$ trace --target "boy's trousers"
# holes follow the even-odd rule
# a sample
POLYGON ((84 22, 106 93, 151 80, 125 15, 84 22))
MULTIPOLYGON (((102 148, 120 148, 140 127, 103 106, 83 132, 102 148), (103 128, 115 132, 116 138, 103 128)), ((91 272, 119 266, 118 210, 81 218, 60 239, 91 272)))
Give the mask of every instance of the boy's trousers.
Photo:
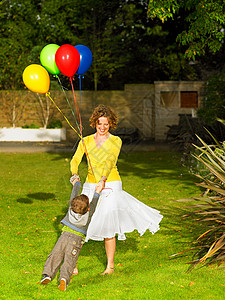
POLYGON ((48 275, 53 279, 57 273, 62 262, 63 262, 62 267, 61 265, 60 271, 59 282, 62 278, 66 278, 66 283, 67 285, 70 281, 73 271, 76 266, 77 261, 82 245, 82 237, 75 234, 69 232, 63 231, 51 253, 49 255, 45 263, 43 272, 41 273, 44 275, 48 275))

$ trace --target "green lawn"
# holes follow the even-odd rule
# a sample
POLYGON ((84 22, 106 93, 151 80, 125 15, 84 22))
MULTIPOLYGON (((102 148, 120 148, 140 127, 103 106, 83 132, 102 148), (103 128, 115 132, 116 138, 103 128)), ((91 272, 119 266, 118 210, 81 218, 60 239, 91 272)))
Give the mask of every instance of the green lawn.
MULTIPOLYGON (((160 210, 164 217, 161 223, 161 230, 154 235, 147 232, 141 237, 135 232, 127 234, 127 241, 117 241, 117 250, 115 259, 116 269, 113 275, 103 277, 99 275, 104 269, 106 261, 103 242, 90 241, 84 245, 78 262, 79 276, 74 276, 66 292, 62 292, 57 289, 57 278, 47 286, 40 285, 41 273, 47 256, 52 249, 60 233, 61 226, 60 221, 66 212, 71 189, 69 168, 70 154, 53 154, 47 153, 25 154, 0 153, 1 166, 0 171, 0 182, 1 218, 0 223, 1 233, 0 254, 1 260, 0 299, 155 299, 224 299, 225 273, 213 266, 196 269, 190 273, 186 273, 191 256, 184 256, 177 259, 170 259, 170 255, 190 247, 190 240, 196 235, 192 230, 191 221, 182 221, 180 208, 185 204, 178 203, 173 200, 199 195, 201 191, 194 184, 196 178, 189 174, 179 163, 179 155, 171 152, 136 152, 127 154, 121 153, 118 165, 123 182, 124 190, 130 193, 146 204, 160 210)), ((84 161, 80 168, 81 179, 83 183, 86 173, 86 166, 84 161)))

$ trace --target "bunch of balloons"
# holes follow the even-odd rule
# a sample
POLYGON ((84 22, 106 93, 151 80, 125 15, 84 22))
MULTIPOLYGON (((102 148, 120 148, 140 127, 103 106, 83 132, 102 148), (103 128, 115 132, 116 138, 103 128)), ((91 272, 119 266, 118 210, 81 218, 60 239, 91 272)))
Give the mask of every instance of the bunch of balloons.
POLYGON ((45 94, 49 91, 50 83, 50 78, 48 72, 56 76, 61 72, 63 74, 71 79, 75 74, 80 76, 87 72, 91 65, 93 57, 91 52, 89 48, 83 45, 71 46, 73 45, 66 44, 59 46, 55 44, 47 44, 42 50, 40 56, 41 65, 36 64, 32 64, 26 67, 23 73, 23 81, 27 88, 33 92, 45 94))

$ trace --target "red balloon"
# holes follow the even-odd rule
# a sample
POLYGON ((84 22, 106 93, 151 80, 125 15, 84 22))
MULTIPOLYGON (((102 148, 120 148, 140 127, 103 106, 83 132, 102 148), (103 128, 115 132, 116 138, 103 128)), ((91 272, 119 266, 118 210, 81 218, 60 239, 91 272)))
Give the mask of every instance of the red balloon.
POLYGON ((63 74, 69 77, 75 76, 74 75, 78 69, 80 64, 80 56, 79 52, 74 46, 67 44, 60 46, 56 52, 55 57, 55 61, 58 68, 63 74))

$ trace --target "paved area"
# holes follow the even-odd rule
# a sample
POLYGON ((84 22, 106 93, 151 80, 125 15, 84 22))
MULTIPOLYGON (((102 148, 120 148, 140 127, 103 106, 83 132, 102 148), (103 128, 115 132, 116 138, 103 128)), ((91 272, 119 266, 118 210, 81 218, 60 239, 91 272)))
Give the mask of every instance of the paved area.
MULTIPOLYGON (((5 153, 32 153, 47 152, 52 153, 65 152, 72 153, 75 151, 77 143, 72 144, 64 142, 54 142, 56 143, 48 142, 0 142, 0 152, 5 153)), ((172 150, 172 146, 167 143, 158 143, 151 141, 138 141, 131 143, 124 143, 122 147, 122 152, 145 151, 168 151, 172 150)))
POLYGON ((37 142, 0 142, 0 152, 9 153, 19 153, 17 152, 26 153, 30 153, 49 152, 56 152, 54 153, 61 152, 73 152, 73 145, 63 143, 37 142))

